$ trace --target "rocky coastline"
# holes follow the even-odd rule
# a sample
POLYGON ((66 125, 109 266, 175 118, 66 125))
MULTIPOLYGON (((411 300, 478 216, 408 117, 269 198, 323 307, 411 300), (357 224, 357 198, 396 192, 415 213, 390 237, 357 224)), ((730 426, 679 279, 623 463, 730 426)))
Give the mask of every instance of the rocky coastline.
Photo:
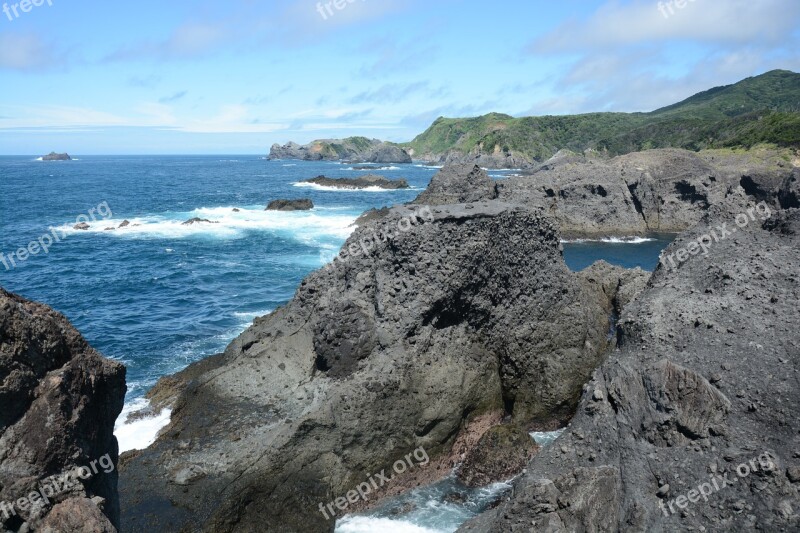
MULTIPOLYGON (((479 486, 520 474, 508 499, 462 527, 463 531, 793 530, 800 527, 800 464, 793 422, 798 419, 798 304, 800 272, 798 165, 776 153, 691 152, 666 148, 613 157, 564 151, 516 176, 494 181, 475 161, 443 167, 413 203, 364 213, 343 249, 372 245, 309 275, 288 304, 257 320, 221 353, 162 380, 149 394, 152 412, 172 408, 172 420, 150 448, 122 456, 118 489, 115 475, 100 476, 69 500, 104 531, 334 531, 333 503, 413 452, 423 449, 430 462, 349 511, 363 509, 398 491, 443 478, 454 470, 465 484, 479 486), (654 274, 598 263, 576 274, 565 267, 562 238, 641 235, 654 231, 680 233, 662 260, 654 274), (770 464, 713 497, 712 504, 683 505, 682 495, 758 457, 770 464), (567 429, 552 446, 539 450, 526 432, 542 427, 567 429)), ((0 398, 14 408, 0 438, 0 473, 31 472, 26 486, 107 451, 117 463, 112 428, 124 395, 124 367, 102 359, 59 314, 2 292, 2 362, 3 379, 0 398), (87 406, 47 431, 60 432, 45 456, 46 465, 4 451, 21 449, 13 440, 36 434, 35 422, 50 411, 49 386, 69 405, 87 406), (19 389, 32 401, 9 404, 19 389), (98 378, 86 382, 87 367, 98 378)), ((33 527, 68 515, 52 511, 22 518, 33 527)), ((0 496, 13 498, 11 480, 1 480, 0 496)), ((19 522, 4 522, 6 529, 18 531, 19 522)), ((365 175, 359 183, 378 183, 365 175)))

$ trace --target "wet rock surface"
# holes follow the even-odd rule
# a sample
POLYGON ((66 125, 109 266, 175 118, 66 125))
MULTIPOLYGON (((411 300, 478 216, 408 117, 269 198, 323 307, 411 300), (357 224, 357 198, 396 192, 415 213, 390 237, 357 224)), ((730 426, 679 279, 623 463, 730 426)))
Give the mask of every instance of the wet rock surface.
POLYGON ((356 178, 329 178, 325 176, 319 176, 307 180, 303 180, 303 183, 310 183, 322 186, 339 188, 344 189, 363 189, 372 187, 376 187, 389 190, 398 189, 405 189, 409 188, 408 182, 403 178, 391 180, 383 176, 369 174, 356 178))
POLYGON ((278 199, 270 202, 265 210, 278 211, 287 211, 310 210, 314 208, 313 202, 309 199, 295 199, 291 200, 285 199, 278 199))

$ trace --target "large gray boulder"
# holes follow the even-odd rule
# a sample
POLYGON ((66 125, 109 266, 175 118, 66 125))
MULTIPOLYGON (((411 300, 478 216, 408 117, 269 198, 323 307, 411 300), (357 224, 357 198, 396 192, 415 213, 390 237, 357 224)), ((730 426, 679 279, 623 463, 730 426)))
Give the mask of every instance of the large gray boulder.
POLYGON ((119 522, 119 503, 117 489, 118 444, 113 434, 114 423, 122 408, 125 392, 125 368, 121 364, 107 360, 91 348, 65 317, 44 305, 28 301, 0 288, 0 506, 0 531, 79 531, 68 524, 71 516, 80 516, 82 531, 114 531, 119 522))
MULTIPOLYGON (((474 418, 488 413, 507 414, 515 425, 563 423, 575 408, 583 384, 608 353, 609 307, 616 296, 566 269, 560 250, 559 237, 547 217, 517 206, 492 201, 427 208, 416 206, 398 207, 360 225, 332 264, 305 279, 288 305, 258 320, 220 355, 166 381, 154 397, 177 396, 171 424, 152 447, 127 459, 121 482, 124 527, 128 530, 273 531, 332 531, 334 522, 320 512, 319 504, 333 501, 413 450, 423 446, 434 460, 447 455, 465 426, 474 418)), ((445 476, 453 465, 446 465, 437 475, 445 476)), ((485 473, 500 471, 488 464, 485 473)))
POLYGON ((695 253, 677 267, 660 265, 645 290, 625 311, 620 322, 621 349, 594 373, 567 432, 531 461, 508 502, 464 526, 460 531, 795 531, 800 528, 799 497, 800 467, 796 422, 800 417, 800 389, 796 386, 800 364, 800 316, 797 303, 800 296, 800 210, 774 211, 770 218, 752 217, 743 229, 734 221, 753 207, 742 194, 712 208, 702 222, 679 237, 665 254, 691 248, 724 224, 736 231, 708 247, 708 254, 695 253))

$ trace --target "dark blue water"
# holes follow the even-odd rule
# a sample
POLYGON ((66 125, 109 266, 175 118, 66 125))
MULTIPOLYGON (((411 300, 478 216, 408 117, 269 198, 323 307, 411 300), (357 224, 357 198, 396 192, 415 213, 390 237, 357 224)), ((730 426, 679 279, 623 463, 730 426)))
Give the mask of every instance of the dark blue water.
MULTIPOLYGON (((67 316, 95 348, 128 365, 129 401, 139 397, 161 376, 172 373, 201 358, 220 351, 257 316, 265 314, 290 299, 302 278, 331 259, 352 229, 350 225, 365 209, 411 201, 426 186, 436 169, 413 165, 396 165, 376 173, 407 179, 414 189, 403 191, 334 191, 294 186, 300 180, 322 174, 337 178, 364 174, 337 163, 268 161, 252 156, 81 157, 72 162, 42 162, 30 157, 0 157, 0 249, 9 264, 8 255, 50 233, 53 226, 62 240, 51 245, 47 254, 32 255, 9 270, 0 263, 0 286, 24 296, 50 305, 67 316), (285 213, 263 211, 270 199, 310 197, 317 207, 311 212, 285 213), (93 208, 96 213, 88 231, 71 230, 80 215, 88 215, 93 208), (183 226, 183 221, 197 216, 218 223, 183 226), (131 226, 107 232, 105 228, 118 226, 125 219, 131 226)), ((654 241, 645 245, 607 246, 595 243, 565 245, 565 255, 571 268, 580 268, 600 257, 628 266, 653 267, 663 243, 654 241)))

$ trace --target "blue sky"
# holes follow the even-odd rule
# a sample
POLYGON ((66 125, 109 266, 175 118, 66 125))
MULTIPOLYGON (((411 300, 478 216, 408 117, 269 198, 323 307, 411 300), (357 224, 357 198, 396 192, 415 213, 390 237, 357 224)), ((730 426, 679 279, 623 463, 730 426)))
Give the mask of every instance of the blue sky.
POLYGON ((647 111, 676 102, 709 87, 730 83, 777 68, 800 71, 800 2, 796 0, 687 0, 679 2, 604 0, 575 1, 337 0, 342 9, 314 0, 139 1, 36 0, 37 6, 7 0, 8 13, 0 12, 0 154, 41 154, 53 150, 81 154, 191 154, 198 153, 265 154, 272 143, 360 135, 396 141, 410 140, 438 116, 471 116, 495 111, 518 115, 562 114, 595 111, 647 111))

